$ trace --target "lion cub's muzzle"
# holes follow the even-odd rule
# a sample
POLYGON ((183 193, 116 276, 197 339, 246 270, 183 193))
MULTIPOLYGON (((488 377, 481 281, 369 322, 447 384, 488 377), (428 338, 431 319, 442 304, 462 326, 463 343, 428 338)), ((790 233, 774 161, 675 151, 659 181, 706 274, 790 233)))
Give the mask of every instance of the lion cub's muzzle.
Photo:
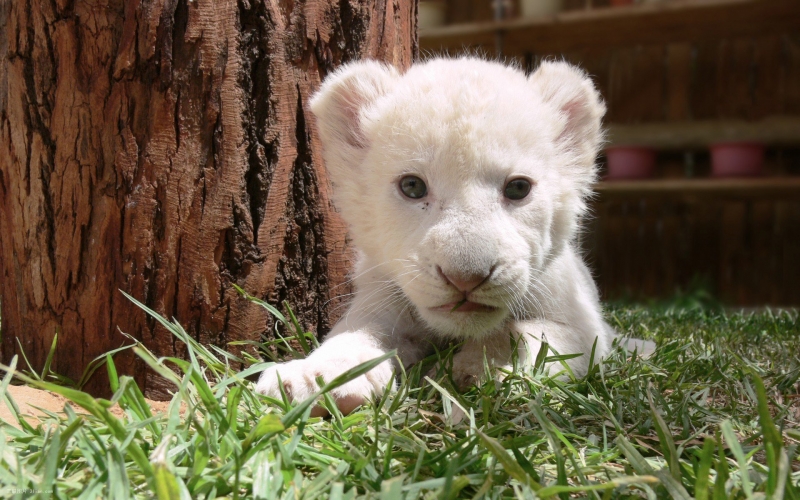
POLYGON ((475 292, 490 279, 498 265, 494 264, 486 271, 481 271, 461 272, 452 270, 444 271, 438 264, 436 268, 438 275, 447 285, 462 295, 458 300, 446 303, 436 307, 430 308, 434 311, 448 313, 493 312, 497 311, 497 307, 480 302, 480 300, 475 298, 475 292))

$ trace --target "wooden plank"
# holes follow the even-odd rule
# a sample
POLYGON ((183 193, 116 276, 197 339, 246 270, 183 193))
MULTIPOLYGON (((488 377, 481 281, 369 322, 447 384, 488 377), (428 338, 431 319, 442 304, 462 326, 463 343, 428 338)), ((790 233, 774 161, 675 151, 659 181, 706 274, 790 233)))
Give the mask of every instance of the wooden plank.
POLYGON ((651 297, 663 295, 663 275, 670 272, 667 268, 671 268, 674 264, 673 260, 663 253, 663 235, 661 223, 661 209, 663 204, 642 197, 638 204, 639 211, 636 222, 638 248, 633 253, 636 257, 636 266, 634 270, 639 282, 635 290, 635 297, 651 297))
POLYGON ((779 299, 773 304, 781 306, 788 306, 800 304, 800 260, 800 238, 796 235, 800 234, 800 202, 796 199, 791 201, 782 200, 775 203, 774 221, 775 233, 775 244, 772 250, 777 257, 777 266, 781 270, 774 283, 780 292, 779 299))
POLYGON ((623 208, 622 232, 617 243, 617 253, 622 271, 619 276, 621 280, 620 287, 625 296, 630 297, 637 294, 640 287, 642 273, 640 272, 641 266, 640 260, 644 253, 640 249, 644 246, 641 232, 640 217, 640 206, 641 198, 620 201, 623 208))
MULTIPOLYGON (((446 1, 445 22, 449 25, 471 23, 480 19, 474 16, 474 0, 463 0, 459 2, 446 1)), ((424 28, 419 29, 424 30, 424 28)))
POLYGON ((612 298, 619 298, 625 294, 625 287, 629 280, 629 274, 628 270, 629 260, 626 250, 632 246, 623 244, 627 239, 625 223, 626 211, 626 203, 615 201, 608 205, 607 231, 609 244, 606 256, 607 267, 601 275, 605 275, 609 283, 608 296, 612 298))
POLYGON ((719 258, 721 241, 720 232, 721 204, 717 199, 696 196, 688 201, 688 209, 691 213, 689 230, 690 238, 684 261, 685 265, 683 284, 688 285, 692 280, 700 279, 702 283, 706 282, 713 287, 712 293, 719 294, 719 281, 717 277, 719 270, 719 258))
MULTIPOLYGON (((589 0, 563 0, 562 3, 564 12, 565 11, 586 9, 589 4, 589 0)), ((594 6, 598 6, 598 0, 593 0, 592 3, 594 6)))
POLYGON ((719 47, 717 65, 717 78, 715 84, 715 97, 714 101, 717 105, 716 117, 723 119, 744 119, 748 118, 751 102, 751 95, 750 82, 752 81, 753 43, 748 39, 721 40, 719 47))
POLYGON ((635 48, 617 48, 610 56, 608 74, 608 89, 605 97, 607 109, 606 119, 610 122, 617 122, 626 123, 631 121, 630 107, 626 105, 629 97, 627 93, 635 84, 637 78, 634 73, 635 63, 635 48))
POLYGON ((750 219, 748 227, 749 239, 749 245, 752 250, 751 282, 752 286, 747 303, 755 303, 759 298, 772 304, 781 303, 780 288, 774 284, 781 279, 781 269, 777 264, 778 257, 775 251, 774 209, 775 203, 770 200, 755 200, 750 207, 750 219))
POLYGON ((719 294, 724 301, 743 306, 746 302, 743 296, 744 287, 741 281, 745 281, 746 263, 743 257, 746 211, 745 202, 728 202, 723 207, 722 211, 718 278, 719 294))
POLYGON ((609 71, 608 120, 613 122, 632 123, 664 121, 664 85, 666 78, 664 60, 664 46, 638 46, 631 48, 620 48, 615 50, 612 56, 609 71))
POLYGON ((779 86, 779 90, 783 98, 783 104, 781 112, 787 114, 800 114, 800 85, 800 36, 796 34, 786 34, 784 37, 784 59, 781 64, 784 74, 779 86))
MULTIPOLYGON (((613 238, 607 235, 610 217, 608 209, 609 203, 592 202, 591 207, 591 214, 584 222, 584 229, 580 235, 581 245, 587 264, 597 282, 609 285, 613 276, 610 271, 614 260, 609 258, 609 251, 613 238)), ((608 286, 600 287, 601 298, 604 300, 608 298, 608 286)))
POLYGON ((595 185, 595 190, 601 198, 610 197, 644 197, 663 196, 672 197, 713 196, 725 199, 758 198, 781 199, 800 199, 800 177, 781 177, 779 178, 725 179, 672 179, 628 181, 610 181, 600 182, 595 185))
POLYGON ((710 143, 725 141, 746 141, 761 142, 770 146, 793 146, 800 145, 800 116, 771 116, 755 122, 741 119, 688 121, 640 124, 634 125, 612 124, 607 127, 609 143, 613 145, 644 145, 660 149, 706 149, 710 143))
POLYGON ((434 28, 420 31, 420 46, 421 50, 459 52, 466 46, 480 45, 487 49, 493 49, 495 35, 498 31, 504 33, 504 53, 510 55, 519 55, 529 52, 544 54, 556 54, 588 47, 616 47, 634 44, 656 44, 710 40, 784 32, 800 29, 800 11, 795 0, 674 0, 669 2, 648 3, 619 7, 568 11, 544 18, 520 18, 497 22, 483 22, 434 28))
POLYGON ((667 71, 666 93, 667 103, 666 118, 670 121, 683 121, 691 119, 690 99, 693 52, 691 44, 687 43, 674 43, 667 46, 667 55, 666 59, 667 71))
POLYGON ((717 102, 720 96, 716 92, 718 76, 718 62, 719 40, 712 41, 702 41, 694 44, 694 63, 692 75, 692 84, 690 100, 691 113, 694 120, 704 120, 717 119, 717 102))
POLYGON ((785 295, 783 304, 788 305, 796 305, 800 304, 800 272, 800 236, 800 202, 796 198, 793 202, 787 203, 786 231, 783 239, 784 249, 782 267, 784 278, 784 284, 783 288, 785 295))
POLYGON ((688 281, 681 279, 683 273, 686 269, 684 250, 686 246, 687 232, 682 230, 681 210, 684 204, 669 202, 657 203, 662 200, 651 200, 651 204, 656 206, 659 210, 659 218, 657 224, 658 237, 656 250, 661 254, 660 258, 662 270, 659 281, 660 296, 669 296, 688 281))
POLYGON ((780 89, 783 70, 781 63, 781 56, 782 41, 780 36, 772 34, 757 40, 755 46, 753 77, 752 85, 753 105, 749 118, 753 120, 760 120, 770 116, 779 115, 781 111, 780 89))

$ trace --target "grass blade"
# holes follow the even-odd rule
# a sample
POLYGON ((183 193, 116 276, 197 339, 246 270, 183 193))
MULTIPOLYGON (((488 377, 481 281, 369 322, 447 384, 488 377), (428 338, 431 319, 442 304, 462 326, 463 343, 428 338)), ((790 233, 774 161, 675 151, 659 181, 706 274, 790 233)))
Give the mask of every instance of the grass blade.
POLYGON ((716 446, 713 440, 706 438, 704 442, 699 461, 694 489, 695 489, 695 500, 707 500, 709 496, 710 473, 713 463, 714 453, 716 446))
POLYGON ((522 484, 527 486, 536 491, 542 489, 542 485, 540 484, 525 471, 497 440, 487 435, 479 430, 475 431, 485 448, 498 460, 508 474, 522 484))
POLYGON ((736 460, 739 467, 739 474, 743 490, 749 499, 753 494, 753 487, 749 475, 748 464, 740 443, 731 424, 730 420, 726 420, 721 423, 720 427, 724 438, 736 460))
POLYGON ((680 464, 678 460, 676 447, 669 428, 666 423, 658 412, 653 402, 652 396, 648 390, 647 395, 652 417, 655 425, 655 429, 662 447, 661 451, 664 455, 673 478, 680 483, 682 474, 680 468, 680 464))

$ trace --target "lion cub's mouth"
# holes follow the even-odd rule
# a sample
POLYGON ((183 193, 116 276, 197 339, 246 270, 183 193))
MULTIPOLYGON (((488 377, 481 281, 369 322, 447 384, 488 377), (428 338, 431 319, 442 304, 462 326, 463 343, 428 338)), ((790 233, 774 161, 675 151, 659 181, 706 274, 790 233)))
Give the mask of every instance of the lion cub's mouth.
POLYGON ((486 312, 487 313, 496 311, 498 307, 495 307, 475 302, 461 300, 463 301, 454 302, 431 308, 432 311, 450 313, 486 312))

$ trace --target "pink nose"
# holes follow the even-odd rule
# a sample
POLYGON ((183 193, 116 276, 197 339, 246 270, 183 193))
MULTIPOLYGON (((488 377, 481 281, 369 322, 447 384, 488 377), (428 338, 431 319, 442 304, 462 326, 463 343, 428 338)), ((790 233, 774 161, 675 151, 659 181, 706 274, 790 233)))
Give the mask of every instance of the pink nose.
POLYGON ((445 273, 438 265, 437 270, 440 276, 447 282, 452 285, 461 292, 470 292, 478 287, 491 276, 494 268, 491 269, 488 274, 461 274, 453 272, 449 273, 445 273))

